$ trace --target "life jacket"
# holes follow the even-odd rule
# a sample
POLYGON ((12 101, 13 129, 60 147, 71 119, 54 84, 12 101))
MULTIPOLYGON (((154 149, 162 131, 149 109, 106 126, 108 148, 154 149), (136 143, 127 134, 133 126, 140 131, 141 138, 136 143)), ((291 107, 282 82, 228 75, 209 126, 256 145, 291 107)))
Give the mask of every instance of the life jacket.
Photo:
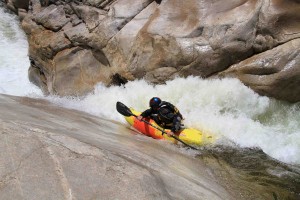
POLYGON ((157 111, 157 117, 161 123, 162 124, 167 127, 172 126, 173 124, 174 117, 180 117, 181 119, 183 118, 181 114, 177 108, 173 105, 170 103, 163 101, 159 106, 158 110, 157 111))

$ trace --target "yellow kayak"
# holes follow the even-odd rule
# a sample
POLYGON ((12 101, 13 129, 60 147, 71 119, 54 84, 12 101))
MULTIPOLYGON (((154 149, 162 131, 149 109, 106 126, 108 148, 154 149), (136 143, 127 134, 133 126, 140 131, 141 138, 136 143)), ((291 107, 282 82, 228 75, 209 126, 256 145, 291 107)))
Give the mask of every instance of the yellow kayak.
MULTIPOLYGON (((141 112, 136 111, 132 108, 130 108, 130 110, 134 115, 129 116, 125 116, 126 121, 137 130, 141 133, 155 139, 162 139, 169 140, 175 143, 177 141, 173 138, 166 135, 168 134, 162 134, 162 131, 159 130, 144 122, 139 120, 134 116, 135 115, 137 116, 141 114, 141 112)), ((214 138, 211 134, 205 134, 202 132, 196 129, 190 128, 184 128, 177 134, 176 134, 178 138, 188 144, 197 145, 203 145, 208 144, 213 142, 214 138)), ((155 123, 155 121, 149 118, 147 118, 144 120, 152 124, 153 126, 158 127, 166 132, 170 132, 170 130, 161 128, 160 126, 155 123)))

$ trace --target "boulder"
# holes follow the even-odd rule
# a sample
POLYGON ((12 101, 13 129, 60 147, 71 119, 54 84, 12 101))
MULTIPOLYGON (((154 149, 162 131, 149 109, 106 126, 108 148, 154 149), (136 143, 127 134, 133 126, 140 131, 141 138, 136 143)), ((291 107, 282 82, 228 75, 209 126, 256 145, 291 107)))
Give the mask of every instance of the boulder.
POLYGON ((64 32, 67 38, 71 41, 73 45, 86 45, 88 43, 90 35, 89 31, 84 23, 80 23, 80 24, 74 27, 73 26, 67 27, 64 30, 64 32))
POLYGON ((105 17, 106 17, 107 13, 106 11, 89 6, 84 6, 84 5, 82 6, 78 6, 74 7, 75 11, 80 15, 78 17, 84 21, 88 28, 90 32, 91 31, 96 28, 105 17))
POLYGON ((63 6, 56 6, 52 4, 44 9, 34 17, 34 22, 35 20, 37 24, 41 24, 44 27, 53 31, 59 31, 63 26, 67 24, 70 20, 66 18, 64 8, 63 10, 63 6))
POLYGON ((72 26, 76 26, 80 24, 81 22, 82 24, 82 20, 75 14, 72 14, 70 17, 70 21, 72 24, 72 26))
POLYGON ((232 66, 228 69, 224 71, 219 74, 221 76, 233 76, 239 78, 243 83, 251 88, 259 94, 268 96, 273 97, 277 99, 286 100, 292 102, 296 102, 300 101, 300 78, 300 65, 299 67, 300 59, 300 39, 295 39, 277 47, 271 50, 261 53, 232 66))
POLYGON ((83 49, 79 47, 75 47, 73 48, 64 50, 60 52, 53 58, 54 66, 53 79, 48 80, 48 85, 52 84, 51 85, 50 92, 60 95, 66 95, 68 96, 73 95, 77 96, 79 95, 86 94, 91 91, 92 91, 95 85, 96 84, 101 81, 109 85, 111 73, 109 70, 109 67, 105 66, 100 62, 96 59, 91 50, 83 49))
POLYGON ((34 38, 30 38, 30 42, 33 39, 35 44, 34 48, 39 50, 38 54, 39 54, 41 58, 45 57, 48 59, 52 59, 56 53, 57 53, 67 48, 71 47, 71 43, 65 36, 64 32, 60 31, 56 33, 52 31, 48 30, 43 30, 38 33, 36 33, 34 38))

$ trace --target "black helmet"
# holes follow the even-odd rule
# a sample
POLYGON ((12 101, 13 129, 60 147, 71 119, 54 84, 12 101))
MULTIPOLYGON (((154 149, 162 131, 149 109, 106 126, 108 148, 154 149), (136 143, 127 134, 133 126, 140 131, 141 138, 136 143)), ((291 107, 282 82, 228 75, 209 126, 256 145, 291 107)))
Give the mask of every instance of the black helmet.
POLYGON ((157 97, 153 97, 149 102, 149 105, 152 109, 154 107, 158 107, 160 105, 161 101, 161 99, 157 97))

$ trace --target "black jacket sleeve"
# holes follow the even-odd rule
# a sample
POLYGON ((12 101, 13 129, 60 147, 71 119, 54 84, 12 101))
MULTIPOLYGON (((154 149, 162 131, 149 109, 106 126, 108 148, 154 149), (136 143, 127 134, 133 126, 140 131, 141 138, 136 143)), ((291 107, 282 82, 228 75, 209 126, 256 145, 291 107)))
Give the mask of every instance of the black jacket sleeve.
POLYGON ((143 112, 141 114, 142 117, 147 117, 151 116, 152 112, 152 109, 148 109, 143 112))

